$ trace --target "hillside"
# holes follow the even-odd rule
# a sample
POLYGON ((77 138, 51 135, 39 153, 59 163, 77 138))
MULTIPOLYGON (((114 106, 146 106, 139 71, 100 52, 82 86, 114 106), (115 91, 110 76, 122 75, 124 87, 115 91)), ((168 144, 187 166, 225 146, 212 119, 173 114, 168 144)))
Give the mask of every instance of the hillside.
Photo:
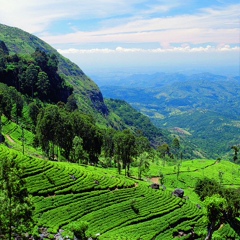
MULTIPOLYGON (((85 232, 86 236, 95 239, 146 239, 173 239, 177 237, 184 239, 202 239, 207 235, 204 213, 200 200, 194 198, 193 189, 194 182, 203 175, 216 172, 216 176, 211 174, 211 178, 218 178, 218 173, 220 169, 224 171, 223 184, 233 185, 239 181, 239 170, 235 169, 234 176, 238 176, 238 180, 230 174, 233 163, 224 162, 218 163, 206 160, 187 161, 183 163, 179 179, 176 178, 176 173, 172 173, 171 167, 160 168, 156 166, 152 170, 163 169, 166 189, 161 191, 149 187, 150 183, 139 181, 116 174, 115 169, 104 169, 90 166, 73 164, 64 162, 54 162, 28 156, 0 145, 0 162, 7 158, 13 159, 24 167, 23 177, 26 181, 26 185, 29 192, 33 196, 34 210, 33 217, 35 224, 33 233, 35 237, 43 237, 49 239, 56 239, 62 237, 73 239, 71 224, 85 224, 87 227, 85 232), (173 189, 179 186, 186 190, 187 198, 180 198, 172 195, 173 189)), ((221 239, 238 239, 238 235, 232 227, 231 223, 223 223, 213 236, 221 236, 221 239)))
POLYGON ((224 156, 231 158, 231 146, 240 144, 239 111, 239 106, 240 82, 238 77, 226 77, 207 73, 188 76, 180 74, 167 74, 161 73, 153 75, 134 75, 117 82, 119 85, 112 86, 106 85, 100 85, 102 92, 106 98, 116 98, 124 100, 130 103, 133 107, 149 117, 155 125, 161 128, 165 128, 176 134, 180 134, 186 140, 191 142, 200 151, 203 156, 216 158, 224 156))
POLYGON ((114 238, 129 239, 154 239, 172 238, 182 232, 188 236, 194 228, 197 233, 203 225, 201 219, 203 216, 202 211, 190 202, 173 196, 167 191, 157 191, 149 188, 147 184, 139 182, 117 175, 112 171, 100 169, 88 166, 80 166, 73 164, 52 162, 34 158, 30 158, 1 146, 0 151, 1 159, 8 156, 14 157, 16 162, 17 161, 25 165, 24 178, 26 178, 28 191, 33 195, 33 200, 35 205, 34 216, 37 225, 35 234, 40 234, 36 231, 39 227, 46 229, 44 233, 46 237, 50 234, 54 235, 59 233, 59 229, 64 229, 60 234, 69 235, 68 225, 73 222, 77 222, 84 221, 88 223, 88 229, 86 235, 94 237, 99 234, 99 239, 110 239, 114 238))
MULTIPOLYGON (((105 103, 101 92, 96 84, 88 77, 84 73, 78 66, 58 53, 56 49, 52 48, 51 46, 35 36, 16 28, 10 27, 0 24, 0 43, 5 44, 7 49, 5 51, 14 59, 14 54, 19 54, 17 55, 28 60, 29 56, 33 55, 37 48, 38 49, 46 53, 50 56, 53 54, 57 56, 58 66, 58 73, 60 77, 56 78, 63 78, 67 85, 73 88, 73 92, 76 99, 79 111, 86 114, 90 114, 95 120, 97 125, 102 128, 111 127, 121 130, 131 127, 127 123, 122 120, 113 109, 110 111, 105 103)), ((147 127, 150 129, 154 129, 160 133, 158 137, 161 142, 166 140, 169 141, 167 135, 161 138, 162 132, 155 127, 150 123, 147 127)), ((22 69, 17 69, 18 67, 14 66, 15 70, 21 73, 22 69)), ((63 90, 58 94, 60 99, 63 94, 63 90)), ((14 63, 10 62, 8 68, 11 68, 14 63)), ((134 110, 130 108, 128 109, 131 113, 134 110)), ((154 145, 157 142, 152 138, 154 145)), ((136 130, 143 130, 136 127, 136 130)), ((26 66, 32 62, 28 63, 25 63, 26 66)), ((0 81, 3 82, 4 78, 0 81)), ((7 78, 11 79, 11 76, 7 78)))
POLYGON ((15 54, 31 54, 38 48, 44 51, 49 54, 54 54, 57 56, 59 63, 59 73, 63 75, 67 82, 74 87, 74 92, 77 97, 79 108, 83 111, 92 114, 98 112, 104 115, 108 115, 108 109, 104 103, 102 95, 98 87, 91 79, 87 77, 81 69, 75 64, 58 53, 56 49, 52 48, 51 46, 35 36, 17 28, 11 27, 4 25, 0 24, 0 40, 5 43, 9 51, 10 55, 15 54))

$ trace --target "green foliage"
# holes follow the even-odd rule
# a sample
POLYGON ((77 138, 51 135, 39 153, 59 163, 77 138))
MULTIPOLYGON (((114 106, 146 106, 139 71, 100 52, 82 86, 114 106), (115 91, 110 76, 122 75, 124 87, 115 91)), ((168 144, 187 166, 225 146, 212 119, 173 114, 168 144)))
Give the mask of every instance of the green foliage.
POLYGON ((24 179, 22 179, 23 170, 21 165, 13 159, 7 156, 0 160, 0 197, 1 201, 0 210, 1 213, 0 218, 0 236, 4 236, 10 239, 14 236, 18 236, 22 239, 23 234, 31 230, 32 224, 32 218, 33 208, 31 199, 26 188, 24 179))
POLYGON ((114 142, 115 155, 118 160, 118 166, 120 165, 119 160, 120 159, 121 159, 123 166, 123 167, 125 170, 125 175, 128 175, 128 177, 130 173, 129 172, 130 166, 132 159, 136 154, 137 156, 136 145, 136 140, 134 134, 129 131, 131 130, 125 130, 121 132, 117 132, 114 136, 114 142))
POLYGON ((215 194, 209 197, 207 196, 204 201, 205 208, 206 210, 206 214, 209 221, 209 230, 206 239, 212 239, 212 235, 215 229, 216 230, 218 228, 223 221, 224 215, 225 217, 225 212, 227 208, 227 204, 226 199, 222 198, 219 194, 215 194))
POLYGON ((221 186, 216 180, 207 178, 202 178, 204 179, 199 179, 197 182, 194 190, 199 196, 202 201, 207 197, 209 197, 220 192, 220 193, 222 192, 222 188, 221 186))
POLYGON ((8 156, 25 165, 24 178, 26 179, 28 191, 34 195, 33 199, 35 207, 34 215, 33 217, 36 222, 35 233, 36 237, 39 237, 36 229, 44 226, 47 230, 49 234, 56 234, 61 226, 64 231, 62 235, 67 235, 71 237, 69 231, 73 231, 75 236, 79 235, 90 236, 101 239, 137 239, 141 238, 146 240, 151 239, 157 236, 161 239, 171 239, 176 231, 182 231, 189 233, 188 226, 198 227, 203 229, 207 226, 201 223, 202 211, 189 201, 182 201, 178 198, 172 196, 170 191, 156 191, 148 187, 148 183, 138 182, 117 174, 113 171, 89 166, 81 166, 69 163, 48 161, 26 156, 0 145, 0 160, 8 156), (168 237, 162 238, 162 234, 168 237))
POLYGON ((0 69, 0 75, 2 75, 1 82, 5 83, 9 86, 13 86, 17 89, 22 93, 32 97, 36 96, 44 101, 49 101, 55 102, 62 101, 66 102, 68 96, 72 93, 72 89, 67 86, 63 78, 61 78, 57 72, 57 66, 48 65, 48 61, 52 61, 52 55, 47 55, 44 51, 40 51, 40 49, 36 49, 36 50, 31 56, 33 58, 29 59, 24 56, 20 56, 16 55, 14 57, 10 56, 5 56, 5 62, 6 68, 0 69))
POLYGON ((73 233, 75 237, 79 239, 84 240, 89 239, 87 238, 85 233, 88 228, 88 223, 83 221, 79 221, 77 222, 72 222, 72 223, 68 225, 68 227, 73 233))
POLYGON ((148 117, 145 116, 131 107, 127 102, 121 100, 107 99, 105 101, 110 111, 112 111, 118 115, 123 121, 125 125, 129 126, 137 132, 139 131, 142 132, 142 135, 148 138, 154 146, 158 145, 166 141, 170 141, 164 135, 163 131, 155 127, 151 122, 148 117))
POLYGON ((206 196, 205 200, 203 202, 206 208, 207 214, 208 220, 209 218, 210 223, 214 221, 216 225, 221 223, 221 220, 224 216, 224 212, 225 212, 227 208, 227 204, 226 199, 222 198, 219 194, 214 194, 211 196, 206 196), (219 223, 216 222, 219 221, 219 223))
MULTIPOLYGON (((60 90, 60 95, 63 97, 59 100, 66 102, 68 96, 70 96, 74 88, 79 109, 84 112, 90 114, 96 114, 100 122, 105 122, 105 116, 108 115, 108 110, 104 103, 102 95, 97 86, 90 78, 88 78, 78 66, 59 54, 56 49, 54 49, 49 45, 37 37, 30 34, 19 29, 0 24, 0 38, 5 44, 4 50, 7 55, 9 53, 12 59, 15 53, 22 58, 24 58, 24 61, 19 61, 18 64, 23 66, 23 72, 29 64, 24 63, 32 63, 39 66, 43 72, 47 73, 51 86, 51 90, 48 94, 49 99, 53 98, 55 102, 60 101, 55 99, 55 97, 60 97, 55 94, 51 94, 50 92, 60 90), (64 87, 59 83, 63 82, 63 78, 66 83, 64 87), (52 76, 57 70, 59 75, 52 76)), ((2 65, 0 60, 0 66, 4 66, 4 61, 2 65)), ((0 77, 2 80, 1 73, 1 69, 0 72, 0 77)), ((18 57, 14 57, 16 61, 18 57)), ((12 65, 13 69, 16 65, 12 65)), ((14 74, 10 75, 14 77, 14 74)), ((45 96, 44 99, 48 99, 45 96)))
POLYGON ((147 152, 144 152, 142 153, 138 156, 136 161, 138 166, 138 179, 141 179, 142 178, 142 174, 146 175, 148 172, 150 167, 149 156, 147 152))

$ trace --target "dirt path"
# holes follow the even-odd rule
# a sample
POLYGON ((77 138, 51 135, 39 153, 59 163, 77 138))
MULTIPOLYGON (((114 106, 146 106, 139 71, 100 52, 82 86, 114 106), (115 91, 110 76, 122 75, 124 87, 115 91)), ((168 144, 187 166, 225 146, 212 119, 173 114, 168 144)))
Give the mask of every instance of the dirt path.
POLYGON ((154 183, 159 184, 159 177, 154 177, 150 178, 150 180, 154 183))
POLYGON ((14 143, 14 141, 9 135, 5 135, 6 138, 12 143, 14 143))

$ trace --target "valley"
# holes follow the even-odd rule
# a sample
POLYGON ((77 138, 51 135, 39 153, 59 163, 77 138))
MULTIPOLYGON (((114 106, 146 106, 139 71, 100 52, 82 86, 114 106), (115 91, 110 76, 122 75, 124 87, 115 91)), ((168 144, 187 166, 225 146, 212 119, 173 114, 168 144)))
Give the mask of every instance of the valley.
POLYGON ((116 82, 112 80, 112 84, 104 85, 103 80, 98 83, 105 98, 111 98, 126 100, 132 106, 151 119, 155 126, 166 129, 173 133, 182 137, 183 141, 189 142, 195 146, 203 156, 216 159, 222 157, 231 159, 232 155, 231 150, 231 146, 239 143, 240 130, 239 126, 240 116, 239 108, 240 104, 239 98, 240 92, 240 81, 239 77, 230 77, 222 76, 206 73, 192 75, 157 73, 152 75, 142 74, 129 76, 116 82), (180 133, 175 130, 178 128, 185 130, 180 133))

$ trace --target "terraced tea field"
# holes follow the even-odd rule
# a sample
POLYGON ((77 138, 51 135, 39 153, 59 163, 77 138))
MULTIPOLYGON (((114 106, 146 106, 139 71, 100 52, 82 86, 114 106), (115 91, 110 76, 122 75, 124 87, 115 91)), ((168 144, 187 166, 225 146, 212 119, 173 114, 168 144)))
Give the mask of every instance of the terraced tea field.
MULTIPOLYGON (((34 215, 35 224, 36 224, 35 230, 40 228, 45 229, 45 234, 50 239, 54 239, 54 235, 60 233, 73 239, 71 231, 69 229, 70 223, 75 222, 86 222, 89 224, 85 235, 101 239, 147 239, 172 239, 176 237, 181 237, 181 239, 201 239, 206 233, 206 223, 204 219, 203 211, 189 200, 172 196, 170 191, 155 190, 149 187, 149 183, 138 181, 119 175, 114 171, 99 168, 92 166, 81 166, 74 164, 63 162, 55 162, 26 156, 16 151, 12 150, 0 145, 0 161, 5 158, 12 158, 21 163, 25 168, 23 176, 26 180, 28 190, 33 196, 33 201, 35 206, 34 215)), ((221 232, 226 236, 236 236, 235 231, 228 225, 221 227, 221 232)))

